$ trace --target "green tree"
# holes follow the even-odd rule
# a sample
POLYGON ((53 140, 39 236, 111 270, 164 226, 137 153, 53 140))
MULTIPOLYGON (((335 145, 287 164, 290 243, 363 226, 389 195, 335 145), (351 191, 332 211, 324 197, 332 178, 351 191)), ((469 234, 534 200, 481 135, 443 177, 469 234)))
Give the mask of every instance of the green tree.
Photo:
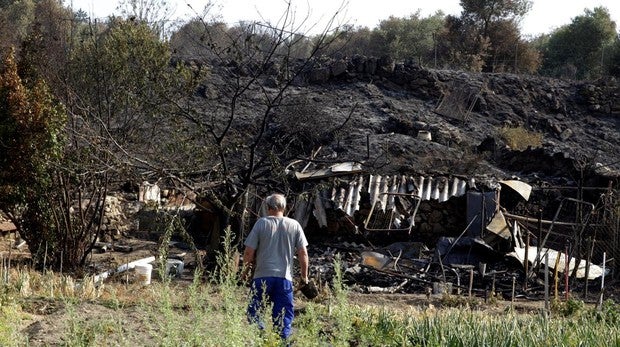
POLYGON ((571 23, 558 29, 551 34, 542 49, 544 54, 542 73, 552 76, 583 79, 594 78, 601 76, 603 69, 602 63, 606 52, 611 54, 613 45, 617 39, 616 24, 611 18, 608 10, 603 7, 597 7, 592 10, 586 9, 583 14, 572 19, 571 23))
POLYGON ((461 18, 475 24, 478 29, 478 34, 484 37, 489 37, 492 30, 492 24, 499 21, 508 20, 518 20, 526 14, 531 9, 532 1, 528 0, 461 0, 460 4, 462 8, 461 18))
POLYGON ((345 25, 336 33, 329 35, 332 43, 318 54, 337 59, 348 56, 360 55, 365 56, 382 56, 388 54, 386 46, 380 36, 376 34, 376 30, 371 30, 366 27, 355 27, 351 25, 345 25))
POLYGON ((106 147, 108 153, 107 157, 114 157, 123 161, 114 154, 120 150, 119 146, 135 154, 150 154, 155 144, 162 140, 152 135, 159 129, 165 128, 165 124, 158 123, 160 115, 168 112, 169 100, 177 97, 179 91, 185 92, 183 78, 192 76, 182 74, 182 70, 170 65, 171 55, 167 44, 161 41, 157 34, 144 22, 113 18, 101 33, 94 27, 75 50, 71 58, 69 83, 77 97, 66 101, 71 111, 88 122, 92 136, 113 136, 114 142, 99 142, 101 151, 106 147), (173 77, 180 77, 173 81, 173 77))
MULTIPOLYGON (((39 80, 33 83, 31 87, 25 86, 18 74, 13 52, 5 58, 0 79, 0 148, 3 154, 0 158, 0 209, 7 213, 16 226, 21 236, 27 243, 36 264, 45 262, 45 251, 48 246, 50 250, 59 249, 60 238, 54 218, 53 206, 47 198, 53 186, 54 174, 62 156, 64 143, 63 136, 66 115, 62 107, 55 101, 44 83, 39 80)), ((51 260, 56 263, 60 263, 60 252, 53 254, 51 260)))
POLYGON ((23 1, 7 1, 0 6, 0 54, 6 54, 15 47, 20 47, 21 43, 28 34, 34 19, 35 0, 25 0, 23 1))
POLYGON ((0 207, 11 216, 29 247, 37 264, 46 264, 55 268, 75 269, 83 265, 100 231, 100 225, 105 199, 107 170, 93 169, 93 159, 96 155, 92 149, 84 150, 85 144, 92 143, 75 125, 85 123, 78 118, 72 117, 70 122, 59 121, 66 118, 66 110, 56 98, 61 97, 67 105, 77 98, 68 85, 69 58, 75 35, 84 24, 74 20, 71 12, 55 0, 43 0, 34 2, 31 22, 26 22, 25 37, 20 38, 19 62, 15 64, 11 53, 11 64, 6 68, 4 81, 14 81, 11 85, 4 86, 7 90, 20 85, 25 92, 19 99, 23 99, 23 112, 40 113, 40 117, 30 118, 32 124, 22 123, 20 128, 10 127, 16 112, 7 112, 4 121, 3 139, 7 145, 7 161, 18 162, 13 156, 21 153, 13 143, 20 138, 28 150, 37 149, 33 154, 24 149, 20 162, 31 167, 17 172, 17 179, 22 179, 23 187, 10 185, 11 172, 3 172, 4 188, 14 191, 17 195, 5 197, 12 198, 0 207), (63 138, 53 144, 57 154, 53 157, 46 154, 46 144, 42 139, 48 135, 59 140, 61 133, 63 138), (15 134, 29 134, 39 132, 37 139, 15 134), (32 167, 45 169, 41 172, 33 171, 32 167), (68 124, 74 125, 73 129, 65 131, 68 124), (18 73, 11 74, 13 67, 18 73), (26 176, 25 171, 29 171, 30 176, 26 176))
MULTIPOLYGON (((156 164, 147 161, 154 158, 163 162, 173 148, 165 141, 170 136, 159 136, 158 127, 167 128, 161 121, 166 97, 174 98, 177 94, 167 93, 169 87, 183 88, 183 70, 170 65, 170 53, 167 47, 146 23, 138 21, 127 21, 116 18, 105 25, 76 23, 74 40, 66 44, 66 56, 59 54, 56 63, 65 62, 62 67, 44 65, 41 61, 56 46, 47 44, 52 32, 43 23, 39 23, 24 44, 19 70, 26 78, 22 82, 26 89, 44 76, 57 83, 56 93, 66 106, 68 121, 63 129, 66 146, 62 147, 63 156, 47 163, 46 187, 37 190, 40 204, 47 207, 45 211, 46 233, 35 240, 25 237, 38 263, 47 253, 46 263, 57 268, 63 263, 65 269, 76 269, 83 266, 98 237, 102 235, 101 225, 109 184, 120 177, 131 180, 135 172, 153 171, 156 164), (182 77, 174 82, 169 82, 167 72, 182 77)), ((22 226, 38 222, 37 215, 28 214, 27 210, 16 218, 22 226)), ((33 233, 25 231, 25 236, 33 233)), ((27 206, 36 206, 30 202, 27 206)))
POLYGON ((522 39, 516 22, 509 20, 501 20, 490 24, 489 37, 490 47, 485 64, 487 71, 498 72, 521 72, 532 73, 536 72, 541 63, 541 57, 539 52, 532 43, 522 39))
POLYGON ((615 77, 620 77, 620 38, 617 38, 614 43, 610 48, 610 51, 608 55, 608 59, 609 63, 605 65, 608 74, 615 77))
POLYGON ((22 41, 20 45, 19 64, 19 74, 26 83, 40 78, 45 80, 54 95, 58 95, 66 90, 65 82, 67 71, 66 71, 70 49, 72 45, 71 39, 71 33, 75 28, 76 23, 72 20, 73 14, 56 0, 42 0, 37 2, 34 11, 34 19, 28 30, 28 34, 22 41))
POLYGON ((407 18, 401 18, 391 17, 380 22, 379 27, 375 30, 377 35, 381 36, 386 53, 398 60, 411 59, 415 59, 423 63, 428 63, 433 61, 437 33, 441 30, 444 24, 444 14, 440 12, 428 17, 421 17, 419 9, 416 13, 411 15, 407 18))
POLYGON ((531 8, 531 1, 527 0, 462 0, 461 5, 463 9, 460 17, 448 16, 446 26, 440 37, 440 56, 447 65, 454 67, 460 66, 475 71, 510 71, 517 72, 521 71, 534 72, 538 68, 539 58, 533 46, 521 38, 518 25, 520 20, 531 8))
POLYGON ((456 69, 461 68, 472 71, 481 71, 484 66, 485 60, 489 54, 489 39, 478 35, 476 30, 471 23, 454 16, 447 16, 445 26, 438 36, 438 46, 437 48, 441 66, 456 69))

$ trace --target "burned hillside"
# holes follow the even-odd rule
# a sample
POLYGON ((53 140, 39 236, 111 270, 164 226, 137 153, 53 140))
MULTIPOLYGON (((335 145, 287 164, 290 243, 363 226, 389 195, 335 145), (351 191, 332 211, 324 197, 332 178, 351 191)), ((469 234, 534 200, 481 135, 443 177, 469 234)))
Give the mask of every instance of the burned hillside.
MULTIPOLYGON (((352 253, 348 269, 365 277, 356 262, 379 271, 390 270, 388 275, 427 285, 446 277, 445 271, 463 275, 482 264, 492 273, 505 274, 504 285, 515 276, 526 288, 534 267, 539 275, 547 253, 559 262, 549 267, 572 274, 573 280, 593 277, 595 265, 604 262, 613 269, 619 248, 617 216, 620 163, 620 93, 615 81, 581 82, 505 74, 482 74, 427 69, 410 62, 397 63, 389 59, 355 57, 349 60, 329 61, 307 68, 293 80, 282 105, 268 109, 274 116, 265 128, 267 148, 281 150, 287 160, 262 168, 263 182, 250 190, 246 219, 233 227, 246 232, 255 218, 261 215, 261 197, 272 191, 285 191, 289 194, 290 215, 301 222, 313 242, 352 253), (504 129, 521 129, 527 134, 509 138, 504 129), (565 270, 559 251, 575 260, 565 270), (379 252, 383 255, 357 258, 361 252, 379 252), (398 242, 397 251, 383 249, 398 242), (273 175, 286 175, 285 183, 273 175), (395 266, 399 259, 409 265, 395 266)), ((260 131, 265 114, 253 112, 264 106, 258 96, 244 100, 242 115, 232 125, 241 144, 242 139, 260 131)), ((210 75, 193 102, 211 105, 226 93, 221 75, 210 75)), ((207 248, 218 247, 213 227, 194 224, 193 232, 207 248)), ((254 93, 279 91, 279 69, 274 67, 254 93)), ((203 220, 216 220, 219 216, 203 211, 203 220)), ((490 283, 485 279, 476 282, 479 290, 490 283)), ((231 67, 233 71, 247 77, 252 73, 231 67)), ((230 66, 212 68, 231 73, 230 66)), ((317 273, 327 272, 318 265, 317 273)))
POLYGON ((238 82, 256 77, 232 63, 192 68, 210 71, 190 99, 181 101, 208 116, 203 124, 190 117, 158 125, 158 130, 170 136, 153 136, 145 143, 131 143, 133 153, 161 152, 151 163, 186 162, 188 170, 145 170, 139 180, 118 179, 123 186, 114 203, 126 207, 106 210, 97 250, 124 249, 122 238, 139 236, 159 241, 172 217, 180 216, 198 248, 205 251, 207 261, 213 260, 222 240, 224 227, 231 224, 238 246, 256 218, 263 213, 262 198, 275 190, 288 194, 290 215, 302 223, 312 244, 313 272, 328 282, 333 275, 333 258, 342 255, 349 283, 364 291, 411 292, 444 290, 448 282, 456 290, 466 289, 467 276, 473 280, 469 289, 481 294, 497 284, 505 295, 514 278, 522 289, 532 285, 540 295, 541 272, 546 268, 571 275, 573 285, 583 289, 585 278, 600 279, 603 271, 617 277, 619 199, 620 97, 615 81, 575 82, 529 76, 469 73, 427 69, 410 62, 397 63, 388 59, 357 57, 350 59, 303 67, 290 86, 282 86, 281 69, 275 65, 259 74, 261 82, 238 95, 238 82), (184 141, 175 136, 175 122, 193 125, 183 131, 184 141), (203 128, 215 135, 215 145, 200 134, 203 128), (505 131, 518 128, 517 136, 505 131))

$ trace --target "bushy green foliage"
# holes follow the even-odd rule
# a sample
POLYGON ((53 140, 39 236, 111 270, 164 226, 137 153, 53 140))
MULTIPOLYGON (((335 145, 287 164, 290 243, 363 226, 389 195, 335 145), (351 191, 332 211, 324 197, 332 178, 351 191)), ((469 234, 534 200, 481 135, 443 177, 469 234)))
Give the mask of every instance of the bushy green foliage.
POLYGON ((584 313, 584 306, 585 308, 584 302, 573 298, 569 298, 568 300, 564 301, 553 301, 551 307, 552 311, 565 317, 574 316, 584 313))
POLYGON ((548 75, 567 78, 587 79, 599 77, 603 71, 601 65, 605 55, 611 55, 613 45, 618 39, 616 29, 616 24, 611 18, 609 11, 603 7, 598 7, 592 10, 585 9, 584 14, 573 18, 570 24, 560 27, 549 35, 548 39, 541 48, 544 56, 542 72, 548 75))
POLYGON ((34 19, 35 0, 25 0, 23 1, 16 1, 4 2, 0 9, 0 33, 2 34, 0 37, 0 54, 6 54, 11 47, 19 47, 21 42, 28 34, 31 25, 34 19))
POLYGON ((527 0, 511 1, 492 1, 462 0, 461 4, 463 11, 459 17, 449 15, 446 19, 445 30, 439 35, 439 56, 443 65, 454 68, 462 68, 474 71, 497 72, 533 72, 537 70, 539 65, 539 55, 531 44, 521 38, 519 27, 519 19, 527 13, 531 7, 532 2, 527 0))
POLYGON ((399 61, 411 59, 428 66, 434 66, 434 48, 436 44, 437 35, 443 26, 444 20, 444 14, 439 12, 427 17, 422 17, 419 11, 407 17, 401 18, 392 17, 381 21, 378 27, 372 32, 375 37, 374 43, 383 46, 381 54, 377 56, 388 55, 399 61))
POLYGON ((52 248, 61 240, 57 240, 53 212, 46 198, 47 193, 52 187, 55 170, 63 153, 64 143, 63 133, 66 117, 63 107, 56 103, 43 82, 39 81, 29 87, 25 86, 17 72, 17 66, 12 53, 6 57, 0 77, 0 147, 3 154, 0 158, 0 209, 8 213, 21 235, 27 242, 36 263, 43 261, 46 242, 52 248))
POLYGON ((610 75, 616 77, 620 77, 620 37, 609 47, 609 52, 606 58, 607 63, 605 65, 606 72, 610 75))

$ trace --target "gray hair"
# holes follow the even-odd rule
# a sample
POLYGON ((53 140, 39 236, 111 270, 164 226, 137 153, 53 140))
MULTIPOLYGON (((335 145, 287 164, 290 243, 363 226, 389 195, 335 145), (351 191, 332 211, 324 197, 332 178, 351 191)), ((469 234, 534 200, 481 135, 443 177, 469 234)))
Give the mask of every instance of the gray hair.
POLYGON ((265 200, 265 202, 268 208, 272 210, 279 211, 284 211, 286 208, 286 199, 284 195, 280 194, 273 194, 268 196, 265 200))

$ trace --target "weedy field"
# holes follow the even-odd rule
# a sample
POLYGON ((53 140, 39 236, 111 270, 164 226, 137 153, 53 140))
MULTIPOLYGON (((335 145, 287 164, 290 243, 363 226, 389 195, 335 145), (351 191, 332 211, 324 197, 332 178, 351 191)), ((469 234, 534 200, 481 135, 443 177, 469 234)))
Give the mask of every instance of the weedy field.
MULTIPOLYGON (((0 345, 6 346, 284 346, 272 325, 261 331, 256 326, 248 324, 245 317, 248 289, 238 284, 237 273, 222 265, 223 271, 207 275, 196 271, 193 281, 186 283, 168 280, 156 281, 149 285, 119 281, 95 287, 88 278, 79 281, 50 272, 43 273, 17 268, 2 272, 0 291, 0 345)), ((299 296, 292 340, 287 342, 297 346, 620 346, 620 307, 609 300, 599 310, 576 300, 554 303, 550 312, 532 310, 524 313, 491 301, 487 303, 468 298, 447 296, 426 302, 421 300, 415 304, 404 300, 399 304, 382 305, 370 295, 362 296, 349 292, 343 284, 341 271, 336 271, 336 277, 317 299, 310 302, 299 296)), ((336 260, 336 270, 341 267, 336 260)))

